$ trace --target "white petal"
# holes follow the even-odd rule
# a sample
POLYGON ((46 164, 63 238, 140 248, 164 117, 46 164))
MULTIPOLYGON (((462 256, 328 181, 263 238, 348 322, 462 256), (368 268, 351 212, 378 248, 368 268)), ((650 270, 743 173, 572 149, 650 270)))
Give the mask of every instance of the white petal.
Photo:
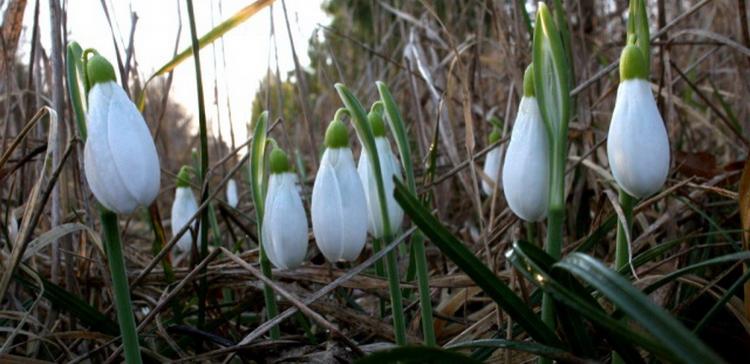
POLYGON ((232 207, 237 207, 239 201, 238 196, 237 186, 235 181, 234 179, 230 179, 227 183, 226 189, 227 201, 228 205, 232 207))
POLYGON ((262 243, 269 260, 278 268, 287 269, 299 266, 304 259, 307 251, 307 220, 300 196, 295 186, 296 176, 292 173, 272 174, 269 180, 269 187, 266 198, 265 211, 262 228, 262 243))
POLYGON ((670 157, 669 142, 664 123, 656 105, 651 89, 650 83, 644 80, 633 79, 621 82, 618 88, 617 97, 609 130, 607 144, 608 157, 613 176, 617 182, 627 193, 638 198, 646 197, 661 189, 668 175, 670 157))
POLYGON ((141 205, 149 205, 159 192, 159 162, 154 143, 147 127, 141 115, 121 88, 113 82, 95 84, 89 95, 88 137, 84 151, 84 163, 86 178, 97 200, 110 210, 119 213, 130 213, 141 205))
POLYGON ((504 193, 509 206, 514 213, 526 221, 540 221, 547 215, 549 184, 549 160, 548 137, 535 97, 523 97, 519 105, 519 111, 515 121, 502 170, 502 181, 504 193))
MULTIPOLYGON (((390 145, 385 137, 376 137, 375 140, 379 158, 384 185, 389 220, 391 229, 391 233, 395 233, 401 226, 403 219, 403 211, 393 196, 395 185, 393 181, 393 176, 396 176, 400 181, 402 178, 400 166, 393 153, 390 145)), ((369 225, 368 230, 374 237, 379 238, 384 236, 382 220, 382 215, 380 209, 380 202, 377 191, 377 185, 370 167, 369 161, 365 153, 361 153, 357 169, 364 188, 367 200, 369 225)))
POLYGON ((364 191, 359 177, 356 172, 352 153, 349 148, 326 149, 322 158, 320 167, 313 187, 311 211, 314 235, 319 248, 328 261, 334 262, 355 260, 365 244, 367 231, 367 208, 364 191))
MULTIPOLYGON (((497 188, 502 190, 502 184, 500 171, 502 162, 502 150, 500 146, 497 146, 487 153, 483 170, 484 174, 492 180, 494 184, 498 184, 497 188)), ((495 186, 484 179, 482 179, 482 189, 487 196, 492 195, 495 186)))
MULTIPOLYGON (((198 211, 198 205, 192 190, 188 187, 177 187, 175 191, 175 197, 171 211, 171 228, 173 236, 187 224, 189 219, 198 211)), ((184 233, 180 238, 175 246, 176 250, 187 251, 191 250, 193 238, 192 233, 196 232, 196 237, 200 237, 200 230, 194 231, 198 224, 198 219, 193 220, 192 229, 184 233)))

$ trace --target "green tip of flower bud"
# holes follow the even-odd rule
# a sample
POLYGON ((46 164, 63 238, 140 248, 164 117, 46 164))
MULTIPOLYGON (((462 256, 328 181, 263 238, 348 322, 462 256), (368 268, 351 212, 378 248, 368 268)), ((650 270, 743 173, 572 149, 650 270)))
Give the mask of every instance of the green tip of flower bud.
POLYGON ((492 144, 498 141, 501 137, 501 132, 499 128, 495 127, 492 130, 492 131, 489 136, 489 143, 492 144))
POLYGON ((325 134, 325 141, 326 147, 331 148, 342 148, 348 146, 348 131, 345 125, 342 121, 338 120, 334 120, 330 122, 325 134))
POLYGON ((190 183, 190 177, 191 167, 186 165, 184 167, 183 165, 177 175, 176 186, 179 187, 188 187, 190 183))
POLYGON ((368 115, 368 120, 374 137, 381 137, 385 136, 385 125, 381 114, 377 112, 370 112, 368 115))
POLYGON ((286 153, 282 149, 278 147, 274 147, 271 152, 269 158, 270 170, 272 174, 284 173, 290 171, 290 166, 288 158, 286 153))
POLYGON ((621 81, 632 79, 648 79, 648 74, 646 61, 642 52, 637 46, 632 45, 628 45, 622 51, 620 59, 620 77, 621 81))
POLYGON ((90 84, 93 86, 97 83, 102 83, 116 80, 115 72, 113 67, 105 58, 98 54, 94 54, 86 63, 86 70, 90 84))
POLYGON ((523 94, 527 97, 531 97, 535 96, 534 81, 533 66, 532 62, 527 68, 524 74, 523 83, 523 94))

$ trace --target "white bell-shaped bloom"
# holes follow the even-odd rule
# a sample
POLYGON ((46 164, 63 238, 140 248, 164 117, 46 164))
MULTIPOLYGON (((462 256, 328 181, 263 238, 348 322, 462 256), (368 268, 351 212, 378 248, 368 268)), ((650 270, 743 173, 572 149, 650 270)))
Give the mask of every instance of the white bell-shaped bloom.
MULTIPOLYGON (((382 174, 391 233, 396 233, 402 224, 404 212, 393 196, 395 185, 392 177, 395 176, 400 180, 402 179, 400 164, 396 158, 387 139, 383 136, 375 136, 375 142, 382 174)), ((375 238, 381 238, 385 235, 377 188, 377 183, 368 159, 367 154, 363 153, 360 156, 357 169, 365 191, 368 209, 368 230, 375 238)))
POLYGON ((281 269, 288 269, 297 267, 304 261, 307 252, 308 238, 308 222, 301 199, 296 186, 296 175, 289 171, 288 163, 284 152, 275 147, 271 154, 271 174, 268 181, 268 188, 264 208, 265 208, 262 226, 262 242, 266 255, 274 266, 281 269), (285 166, 280 168, 277 162, 281 159, 279 152, 283 155, 285 166))
POLYGON ((670 155, 669 141, 664 122, 657 108, 650 84, 638 71, 633 65, 633 59, 626 60, 626 57, 642 57, 636 48, 623 50, 623 61, 621 67, 628 67, 621 70, 621 81, 618 87, 615 105, 608 133, 607 152, 610 166, 614 178, 620 187, 633 197, 644 198, 660 190, 665 182, 669 171, 670 155))
MULTIPOLYGON (((499 145, 490 150, 486 155, 483 172, 490 181, 489 181, 484 178, 481 179, 482 189, 486 195, 491 196, 496 185, 498 189, 502 189, 502 181, 501 168, 503 160, 503 147, 499 145)), ((500 134, 499 130, 495 128, 492 132, 489 139, 489 144, 492 144, 499 140, 500 134)))
POLYGON ((234 179, 229 179, 227 183, 226 190, 226 197, 228 205, 234 208, 236 208, 238 204, 239 200, 238 195, 237 185, 234 179))
POLYGON ((8 237, 11 243, 15 242, 16 238, 18 234, 18 222, 16 218, 14 210, 10 207, 8 214, 7 227, 8 237))
POLYGON ((368 223, 366 198, 362 183, 356 169, 352 152, 348 145, 346 127, 339 120, 334 120, 329 127, 326 136, 327 148, 324 152, 312 191, 311 213, 313 232, 318 247, 329 262, 346 261, 353 261, 358 257, 366 242, 368 223))
MULTIPOLYGON (((197 201, 193 192, 189 185, 189 167, 183 167, 178 174, 177 181, 177 186, 175 190, 175 196, 171 210, 171 228, 173 236, 189 223, 190 218, 198 211, 198 206, 197 201)), ((191 228, 180 237, 174 248, 179 251, 190 251, 192 246, 193 236, 194 232, 198 238, 200 235, 200 230, 196 230, 199 224, 199 217, 192 220, 191 228)))
POLYGON ((527 221, 539 221, 546 217, 548 206, 549 182, 549 159, 548 136, 541 116, 536 97, 532 96, 523 96, 520 102, 518 113, 515 120, 502 171, 502 182, 505 197, 510 208, 518 216, 527 221))
POLYGON ((91 58, 88 63, 90 78, 94 84, 88 96, 89 106, 87 118, 88 122, 87 130, 88 134, 84 149, 84 166, 86 179, 97 200, 105 207, 114 212, 124 214, 133 212, 137 207, 149 205, 158 195, 160 184, 160 172, 158 155, 150 132, 142 116, 121 87, 114 82, 114 71, 104 76, 93 73, 107 67, 101 64, 107 61, 98 55, 91 58))

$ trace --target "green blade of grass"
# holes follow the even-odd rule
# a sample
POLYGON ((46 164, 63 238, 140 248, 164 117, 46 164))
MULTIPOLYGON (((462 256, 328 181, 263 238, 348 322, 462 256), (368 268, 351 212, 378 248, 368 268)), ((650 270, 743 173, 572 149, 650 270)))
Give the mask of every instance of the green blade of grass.
MULTIPOLYGON (((640 333, 634 331, 626 325, 614 318, 609 316, 594 298, 590 295, 586 289, 566 272, 554 272, 552 268, 556 261, 552 257, 535 245, 520 240, 513 243, 513 248, 506 253, 506 257, 516 269, 524 275, 527 279, 540 287, 558 302, 576 312, 576 317, 572 318, 567 317, 560 320, 586 318, 592 323, 599 334, 607 340, 618 353, 630 363, 644 362, 633 346, 634 343, 639 345, 663 356, 669 356, 668 352, 652 339, 640 333)), ((558 316, 571 315, 568 311, 558 310, 558 316)), ((575 340, 578 336, 568 336, 568 340, 575 340)), ((582 341, 572 346, 579 346, 586 341, 582 341)))
POLYGON ((377 352, 367 356, 355 362, 357 364, 375 364, 398 363, 430 363, 437 364, 441 363, 448 364, 455 364, 459 363, 472 364, 478 364, 483 362, 475 360, 461 354, 441 349, 428 347, 410 347, 401 347, 377 352))
POLYGON ((449 258, 465 273, 491 298, 520 325, 524 328, 531 337, 543 344, 556 347, 563 347, 562 343, 552 330, 547 327, 528 305, 524 302, 471 252, 436 219, 400 181, 396 180, 395 198, 404 211, 427 237, 449 258))
MULTIPOLYGON (((253 138, 250 148, 250 173, 249 178, 251 186, 251 194, 255 208, 256 214, 256 222, 259 251, 259 258, 262 272, 267 278, 272 278, 272 272, 270 262, 265 252, 262 242, 262 227, 264 212, 264 208, 265 188, 264 184, 265 162, 265 154, 267 135, 268 111, 263 111, 255 122, 253 138)), ((263 290, 265 303, 268 314, 268 320, 272 319, 278 315, 278 308, 273 290, 269 285, 265 285, 263 290)), ((280 336, 280 330, 277 324, 271 329, 270 334, 272 339, 278 339, 280 336)))
POLYGON ((594 287, 617 306, 621 310, 647 330, 675 356, 680 362, 689 363, 722 363, 725 362, 700 340, 664 309, 652 303, 647 296, 633 286, 624 278, 616 272, 611 270, 593 258, 581 253, 573 253, 554 266, 560 269, 566 270, 594 287))

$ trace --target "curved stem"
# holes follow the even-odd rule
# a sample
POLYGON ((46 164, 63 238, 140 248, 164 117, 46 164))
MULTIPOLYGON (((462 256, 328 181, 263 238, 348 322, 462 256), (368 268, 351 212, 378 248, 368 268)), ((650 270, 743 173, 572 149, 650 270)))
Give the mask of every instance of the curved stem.
POLYGON ((105 235, 104 237, 105 251, 107 255, 112 280, 115 308, 122 337, 125 358, 125 362, 129 364, 139 364, 142 362, 136 328, 130 296, 130 291, 127 279, 127 275, 119 233, 117 214, 100 207, 100 214, 102 226, 105 235))
MULTIPOLYGON (((614 268, 619 271, 627 265, 629 264, 629 243, 627 237, 631 232, 633 208, 635 202, 635 198, 626 193, 623 189, 619 189, 619 202, 625 216, 625 225, 619 218, 618 221, 616 240, 615 261, 614 268)), ((619 354, 614 351, 612 353, 612 364, 624 364, 625 362, 619 354)))

